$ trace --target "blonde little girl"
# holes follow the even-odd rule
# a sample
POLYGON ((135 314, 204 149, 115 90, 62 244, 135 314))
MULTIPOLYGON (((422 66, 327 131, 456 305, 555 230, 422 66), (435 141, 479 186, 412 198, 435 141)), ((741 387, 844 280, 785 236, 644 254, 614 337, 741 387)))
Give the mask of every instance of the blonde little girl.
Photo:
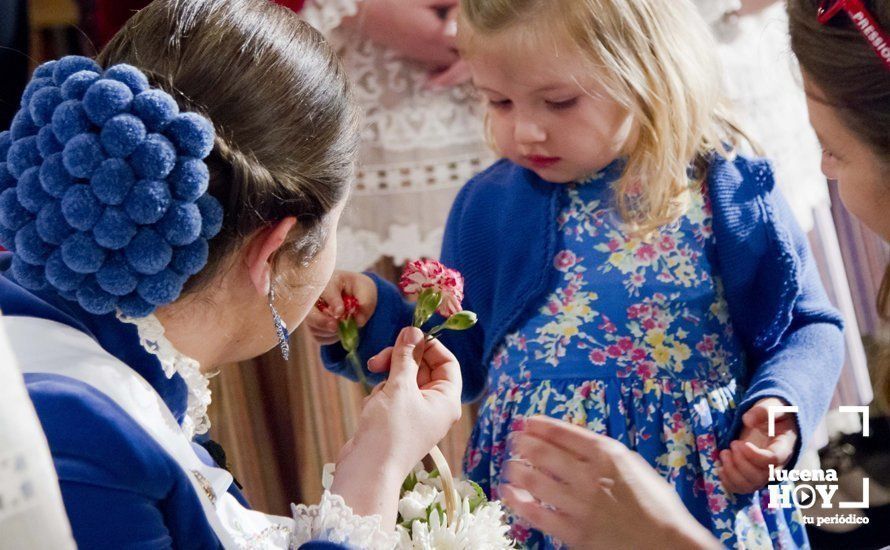
MULTIPOLYGON (((707 27, 687 0, 463 0, 459 39, 476 87, 487 98, 487 130, 502 159, 465 186, 451 211, 442 251, 442 262, 462 272, 466 280, 464 307, 477 312, 480 322, 473 330, 441 338, 462 363, 465 399, 483 399, 464 467, 495 498, 521 470, 508 467, 510 433, 521 428, 526 417, 542 413, 615 438, 643 456, 674 486, 691 513, 727 547, 806 547, 807 539, 798 509, 771 508, 766 486, 770 466, 791 466, 828 405, 843 357, 841 321, 828 302, 804 238, 775 187, 769 163, 739 155, 741 136, 721 110, 720 78, 707 27), (766 411, 773 405, 794 405, 799 412, 777 415, 774 435, 769 434, 766 411)), ((340 273, 322 296, 335 305, 342 289, 357 294, 364 304, 362 354, 367 359, 390 343, 399 328, 411 323, 411 308, 390 285, 367 275, 340 273)), ((513 517, 515 539, 532 548, 559 544, 513 517)), ((553 512, 584 505, 557 488, 584 472, 565 471, 548 503, 553 512)), ((309 318, 318 339, 332 342, 334 320, 317 311, 309 318)), ((324 350, 331 370, 349 372, 336 345, 324 350)))

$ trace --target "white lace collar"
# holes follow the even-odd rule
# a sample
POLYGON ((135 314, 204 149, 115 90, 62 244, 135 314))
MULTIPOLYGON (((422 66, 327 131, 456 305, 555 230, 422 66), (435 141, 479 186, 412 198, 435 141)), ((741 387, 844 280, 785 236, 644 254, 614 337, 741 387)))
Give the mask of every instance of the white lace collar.
POLYGON ((183 421, 182 428, 190 440, 194 435, 206 433, 210 427, 210 421, 206 411, 211 401, 211 392, 209 386, 209 377, 201 373, 199 362, 179 352, 166 337, 164 327, 154 314, 139 318, 130 317, 118 312, 117 317, 120 321, 135 325, 139 336, 140 345, 148 352, 157 357, 167 378, 171 378, 178 373, 184 380, 188 389, 187 410, 183 421))

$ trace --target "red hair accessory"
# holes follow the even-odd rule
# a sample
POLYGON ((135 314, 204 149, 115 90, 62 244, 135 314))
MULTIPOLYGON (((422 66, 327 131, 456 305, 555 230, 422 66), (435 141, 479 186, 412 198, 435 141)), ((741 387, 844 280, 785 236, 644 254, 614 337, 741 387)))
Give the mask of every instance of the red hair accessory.
POLYGON ((823 0, 817 13, 818 19, 823 25, 828 24, 841 10, 845 11, 855 26, 884 63, 886 68, 890 71, 890 38, 877 21, 872 13, 868 11, 861 0, 823 0))

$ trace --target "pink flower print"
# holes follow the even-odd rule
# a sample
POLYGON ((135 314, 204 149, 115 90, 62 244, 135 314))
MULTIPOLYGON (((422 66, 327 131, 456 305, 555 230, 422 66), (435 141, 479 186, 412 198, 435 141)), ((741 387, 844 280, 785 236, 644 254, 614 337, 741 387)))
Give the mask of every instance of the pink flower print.
POLYGON ((610 321, 608 317, 603 316, 603 321, 598 328, 605 331, 606 333, 613 334, 618 331, 615 324, 610 321))
POLYGON ((644 329, 648 331, 656 328, 657 324, 654 319, 648 318, 643 321, 642 325, 644 329))
POLYGON ((619 250, 620 246, 620 242, 616 239, 613 239, 608 242, 608 247, 609 251, 614 253, 615 252, 619 250))
POLYGON ((644 379, 650 378, 654 375, 655 371, 654 365, 650 362, 644 362, 637 365, 637 372, 638 376, 644 379))
POLYGON ((634 286, 642 286, 645 282, 645 276, 641 273, 634 273, 636 274, 632 275, 631 280, 634 286))
POLYGON ((696 349, 702 353, 706 354, 715 350, 715 339, 711 336, 704 336, 702 340, 696 345, 696 349))
POLYGON ((647 354, 645 350, 641 348, 634 348, 631 353, 631 360, 635 362, 639 362, 645 360, 647 356, 647 354))
POLYGON ((631 339, 627 337, 623 337, 618 340, 617 344, 620 349, 624 352, 631 350, 633 346, 633 343, 631 339))
POLYGON ((515 523, 511 526, 509 535, 513 540, 519 543, 523 543, 527 541, 531 536, 531 531, 529 528, 518 523, 515 523))
POLYGON ((606 351, 611 358, 617 358, 622 357, 623 353, 620 347, 616 345, 609 345, 606 351))
POLYGON ((568 250, 563 250, 557 254, 554 260, 554 264, 557 269, 563 272, 566 272, 577 263, 578 259, 574 253, 568 250))
POLYGON ((590 382, 585 382, 582 386, 580 390, 580 393, 582 397, 586 399, 589 398, 592 389, 591 386, 590 382))
POLYGON ((555 299, 551 299, 547 305, 548 310, 551 315, 557 315, 560 309, 561 303, 557 302, 555 299))
POLYGON ((640 317, 640 306, 636 305, 633 305, 629 307, 627 311, 628 315, 628 319, 636 319, 640 317))
POLYGON ((520 431, 524 430, 526 421, 525 418, 514 418, 510 426, 510 431, 520 431))
POLYGON ((590 360, 594 365, 601 366, 606 363, 607 357, 605 353, 601 350, 593 350, 589 355, 590 360))
POLYGON ((664 235, 658 244, 658 248, 663 252, 669 252, 675 249, 676 245, 675 241, 672 237, 668 235, 664 235))
POLYGON ((635 253, 635 257, 639 260, 644 262, 651 263, 657 257, 657 253, 654 247, 650 244, 646 244, 639 247, 635 253))
POLYGON ((478 449, 473 449, 469 451, 467 459, 467 470, 473 470, 477 468, 481 462, 482 458, 482 452, 478 449))

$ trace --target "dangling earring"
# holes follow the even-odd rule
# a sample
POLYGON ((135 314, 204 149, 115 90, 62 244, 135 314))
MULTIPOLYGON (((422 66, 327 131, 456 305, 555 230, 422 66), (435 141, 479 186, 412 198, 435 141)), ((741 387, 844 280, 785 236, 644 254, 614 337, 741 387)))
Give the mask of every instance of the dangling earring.
POLYGON ((279 346, 282 356, 285 361, 289 360, 289 348, 287 326, 274 306, 274 301, 275 297, 274 292, 274 287, 270 286, 269 299, 269 307, 271 311, 275 330, 279 340, 279 346))

